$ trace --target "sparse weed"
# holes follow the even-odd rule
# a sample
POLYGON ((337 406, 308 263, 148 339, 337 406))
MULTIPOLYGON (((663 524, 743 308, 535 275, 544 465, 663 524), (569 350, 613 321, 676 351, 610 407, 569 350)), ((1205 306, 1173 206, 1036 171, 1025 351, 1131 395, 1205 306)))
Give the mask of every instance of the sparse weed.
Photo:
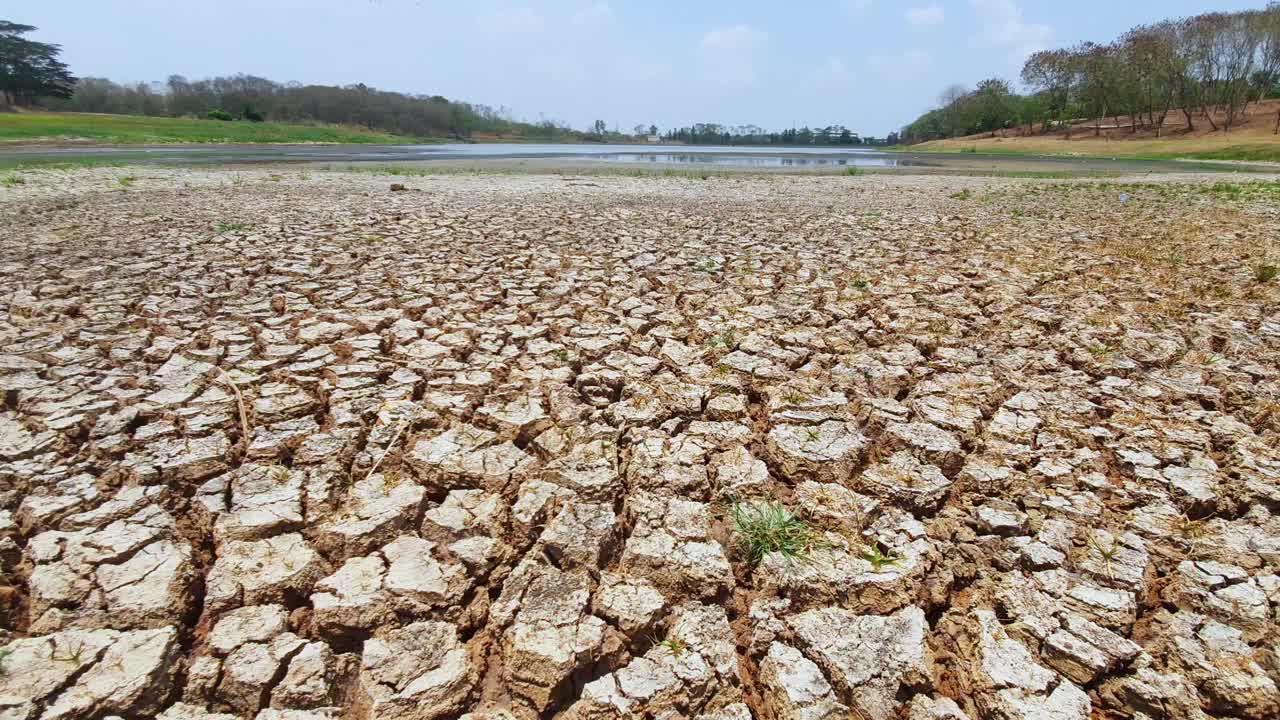
POLYGON ((687 643, 677 636, 673 635, 661 640, 654 642, 655 647, 661 648, 671 654, 673 658, 679 658, 688 648, 687 643))
POLYGON ((726 349, 730 349, 736 344, 736 339, 732 331, 727 331, 710 337, 704 342, 704 346, 710 349, 718 347, 722 347, 726 349))
POLYGON ((844 174, 848 176, 858 176, 862 174, 862 171, 858 167, 853 166, 846 168, 844 174))
POLYGON ((560 362, 565 363, 569 362, 570 358, 570 354, 568 350, 564 348, 560 348, 552 351, 552 356, 560 362))
POLYGON ((8 676, 7 660, 10 655, 12 655, 12 651, 7 649, 0 649, 0 677, 8 676))
POLYGON ((1269 283, 1276 279, 1280 274, 1280 266, 1263 263, 1254 267, 1254 278, 1257 283, 1269 283))
POLYGON ((279 174, 272 174, 268 176, 268 181, 273 182, 281 182, 284 178, 284 176, 279 174))
POLYGON ((968 200, 972 198, 973 194, 971 190, 966 188, 966 189, 950 194, 949 198, 957 200, 968 200))
POLYGON ((13 173, 0 178, 0 186, 11 188, 26 184, 26 180, 20 175, 13 173))
POLYGON ((883 568, 891 566, 897 563, 899 558, 890 554, 883 553, 877 544, 872 543, 869 549, 863 552, 859 557, 871 564, 875 572, 880 572, 883 568))
POLYGON ((1184 514, 1174 521, 1175 529, 1180 536, 1192 540, 1197 540, 1204 537, 1208 532, 1203 520, 1194 520, 1184 514))
POLYGON ((1119 552, 1119 547, 1114 538, 1105 548, 1091 532, 1088 536, 1088 542, 1091 547, 1098 552, 1103 559, 1106 573, 1109 579, 1114 579, 1112 562, 1119 552))
POLYGON ((808 398, 803 394, 795 390, 791 390, 784 396, 783 400, 790 405, 798 405, 804 403, 808 398))
POLYGON ((247 226, 245 224, 237 222, 220 222, 215 225, 215 229, 218 234, 222 234, 244 230, 247 226))
POLYGON ((804 522, 781 504, 773 501, 733 502, 729 509, 738 546, 750 565, 756 565, 769 554, 777 552, 788 562, 807 560, 812 550, 818 547, 820 540, 816 533, 804 522))
POLYGON ((138 180, 137 176, 131 175, 117 177, 117 184, 123 189, 128 189, 138 180))
POLYGON ((60 655, 55 652, 51 654, 51 659, 58 662, 64 662, 69 663, 78 667, 83 664, 86 649, 82 641, 75 640, 67 643, 65 653, 60 655))

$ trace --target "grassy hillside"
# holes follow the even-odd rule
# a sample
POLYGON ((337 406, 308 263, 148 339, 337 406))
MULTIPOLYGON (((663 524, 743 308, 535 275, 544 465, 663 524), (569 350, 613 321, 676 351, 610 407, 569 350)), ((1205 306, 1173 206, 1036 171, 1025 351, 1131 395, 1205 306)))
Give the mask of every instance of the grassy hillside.
POLYGON ((0 113, 0 143, 29 142, 91 142, 111 144, 218 143, 404 143, 431 142, 431 139, 411 138, 369 131, 358 127, 324 125, 296 125, 268 122, 257 123, 245 121, 228 122, 215 120, 78 113, 0 113))
MULTIPOLYGON (((1149 129, 1131 132, 1126 116, 1119 119, 1108 118, 1097 133, 1091 120, 1074 124, 1070 140, 1061 129, 1050 133, 1026 133, 1025 128, 1000 131, 994 136, 987 134, 927 142, 904 148, 913 151, 958 152, 1060 155, 1163 159, 1178 158, 1213 160, 1280 161, 1280 135, 1274 134, 1280 100, 1268 100, 1250 107, 1247 121, 1228 132, 1214 131, 1204 117, 1194 116, 1196 131, 1186 133, 1183 115, 1179 112, 1170 113, 1158 137, 1149 129)), ((1219 115, 1215 119, 1220 128, 1225 118, 1219 115)))

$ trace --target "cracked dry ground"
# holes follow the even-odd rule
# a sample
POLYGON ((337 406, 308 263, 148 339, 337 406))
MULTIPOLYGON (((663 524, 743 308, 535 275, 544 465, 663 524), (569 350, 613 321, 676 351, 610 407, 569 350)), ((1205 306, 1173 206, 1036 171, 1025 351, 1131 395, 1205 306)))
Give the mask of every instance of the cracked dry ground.
POLYGON ((144 170, 126 193, 101 170, 39 174, 0 197, 0 508, 4 625, 0 718, 404 718, 1078 720, 1094 717, 1275 719, 1280 713, 1280 449, 1280 308, 1277 284, 1256 281, 1252 268, 1274 249, 1280 213, 1252 194, 1202 192, 1192 185, 1131 187, 1127 204, 1113 187, 949 178, 719 178, 711 180, 475 176, 409 179, 406 193, 368 176, 144 170), (729 503, 767 500, 787 506, 819 536, 800 560, 769 554, 753 566, 733 528, 729 503))

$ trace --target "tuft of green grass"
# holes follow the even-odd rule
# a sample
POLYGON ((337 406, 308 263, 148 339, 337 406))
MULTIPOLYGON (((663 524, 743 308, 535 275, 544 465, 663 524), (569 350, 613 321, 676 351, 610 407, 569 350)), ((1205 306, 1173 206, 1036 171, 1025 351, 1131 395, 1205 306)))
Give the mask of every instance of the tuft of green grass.
POLYGON ((967 200, 971 198, 973 194, 971 190, 967 188, 963 190, 949 195, 950 199, 963 200, 967 200))
POLYGON ((812 550, 820 544, 820 538, 807 524, 781 504, 773 501, 734 502, 729 509, 738 546, 750 565, 757 565, 767 554, 778 553, 789 562, 807 560, 812 550))
POLYGON ((845 175, 850 176, 858 176, 862 174, 862 171, 858 167, 854 166, 849 166, 844 172, 845 175))
POLYGON ((128 189, 138 180, 137 176, 131 175, 127 175, 117 178, 117 184, 123 189, 128 189))
POLYGON ((12 650, 6 649, 0 649, 0 677, 8 676, 7 660, 12 654, 12 650))
POLYGON ((1111 348, 1104 344, 1096 344, 1088 347, 1087 351, 1097 359, 1104 360, 1110 357, 1113 352, 1111 348))
POLYGON ((218 234, 224 234, 230 232, 240 231, 246 228, 245 223, 233 222, 220 222, 216 224, 215 229, 218 234))
POLYGON ((1280 269, 1277 265, 1264 263, 1257 265, 1254 269, 1254 277, 1257 283, 1269 283, 1276 279, 1280 274, 1280 269))
POLYGON ((0 179, 0 186, 11 188, 26 184, 25 178, 15 173, 14 173, 3 177, 5 178, 0 179))

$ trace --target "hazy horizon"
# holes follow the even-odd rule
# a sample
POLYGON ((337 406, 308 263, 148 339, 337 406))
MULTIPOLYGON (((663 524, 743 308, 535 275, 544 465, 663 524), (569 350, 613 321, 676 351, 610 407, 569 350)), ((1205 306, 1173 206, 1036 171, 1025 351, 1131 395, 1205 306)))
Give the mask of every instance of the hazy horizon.
POLYGON ((1110 40, 1137 24, 1198 13, 1263 7, 1265 2, 1214 2, 1173 0, 1154 6, 1084 0, 1068 5, 1009 0, 823 0, 799 9, 765 2, 679 4, 665 0, 644 3, 615 0, 476 2, 466 6, 421 0, 230 0, 219 4, 125 0, 108 4, 90 0, 12 0, 4 19, 40 27, 34 38, 63 45, 63 57, 75 74, 129 82, 161 81, 173 73, 193 79, 244 72, 280 81, 336 85, 362 83, 384 89, 509 108, 516 119, 554 119, 582 129, 598 118, 626 132, 639 123, 667 128, 705 122, 778 128, 840 124, 868 136, 884 137, 934 106, 942 89, 998 75, 1015 82, 1026 55, 1041 48, 1110 40))

